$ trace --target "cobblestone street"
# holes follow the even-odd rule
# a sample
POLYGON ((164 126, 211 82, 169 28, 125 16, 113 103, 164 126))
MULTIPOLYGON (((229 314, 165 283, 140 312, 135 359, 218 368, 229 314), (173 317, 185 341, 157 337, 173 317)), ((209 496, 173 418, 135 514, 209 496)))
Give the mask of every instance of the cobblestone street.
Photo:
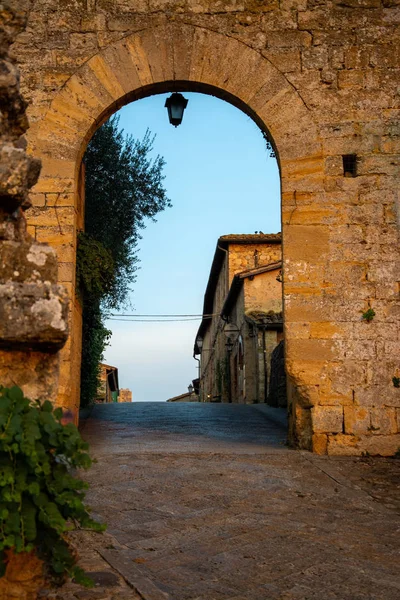
POLYGON ((82 426, 82 432, 98 461, 87 475, 91 487, 87 497, 96 517, 109 525, 105 536, 81 531, 74 535, 83 566, 95 574, 96 586, 92 591, 70 584, 48 598, 91 600, 121 599, 174 600, 393 600, 400 598, 400 584, 398 576, 399 498, 399 461, 392 459, 327 458, 288 449, 285 445, 285 429, 254 406, 211 404, 134 403, 96 406, 82 426))

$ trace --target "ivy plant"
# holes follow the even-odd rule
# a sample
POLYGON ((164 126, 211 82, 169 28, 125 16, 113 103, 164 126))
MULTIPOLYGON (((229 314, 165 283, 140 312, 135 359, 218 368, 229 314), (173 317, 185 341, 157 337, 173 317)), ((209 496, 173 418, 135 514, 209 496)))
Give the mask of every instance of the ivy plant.
POLYGON ((79 583, 90 587, 92 583, 82 570, 75 565, 75 559, 69 547, 65 534, 77 526, 102 531, 105 527, 91 519, 84 501, 87 484, 73 475, 74 469, 89 469, 91 462, 87 444, 83 441, 77 428, 72 423, 61 425, 62 409, 56 408, 48 401, 40 402, 27 399, 19 387, 6 388, 0 385, 0 577, 5 573, 8 550, 18 553, 34 551, 44 561, 46 577, 56 583, 63 581, 66 575, 72 577, 79 583))
POLYGON ((107 295, 112 288, 115 275, 114 261, 111 253, 102 243, 86 233, 80 232, 78 235, 77 260, 76 266, 77 284, 77 288, 82 295, 84 300, 86 297, 99 299, 107 295))

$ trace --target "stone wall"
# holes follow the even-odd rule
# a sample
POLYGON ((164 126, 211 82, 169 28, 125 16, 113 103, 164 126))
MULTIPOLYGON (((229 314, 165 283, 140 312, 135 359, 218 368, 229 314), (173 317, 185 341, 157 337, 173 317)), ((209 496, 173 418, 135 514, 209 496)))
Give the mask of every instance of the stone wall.
POLYGON ((281 243, 275 244, 241 244, 233 243, 229 245, 229 287, 235 274, 245 270, 260 267, 275 262, 280 261, 282 257, 281 243))
POLYGON ((25 132, 29 129, 26 114, 26 104, 20 92, 20 79, 17 67, 9 55, 9 47, 17 35, 22 33, 26 24, 26 12, 21 1, 18 9, 12 9, 10 5, 0 3, 0 241, 0 384, 7 386, 20 385, 28 397, 55 400, 58 390, 58 351, 64 344, 67 338, 68 303, 65 290, 57 284, 57 260, 53 249, 32 239, 27 232, 24 211, 30 207, 29 190, 37 181, 41 166, 40 161, 29 156, 26 152, 25 132))
MULTIPOLYGON (((398 175, 399 171, 399 61, 400 0, 113 0, 31 0, 28 27, 18 37, 12 51, 21 68, 23 91, 30 103, 29 114, 32 124, 29 136, 30 151, 43 159, 43 172, 33 194, 29 222, 37 241, 56 242, 60 259, 59 277, 74 294, 74 262, 77 225, 81 216, 78 189, 78 173, 86 142, 102 121, 127 102, 156 92, 170 90, 172 81, 178 82, 180 89, 212 93, 244 110, 268 133, 278 156, 281 178, 286 366, 292 388, 291 437, 298 446, 332 454, 393 453, 399 448, 400 390, 394 387, 391 379, 399 375, 400 336, 398 175), (355 177, 343 165, 343 156, 354 156, 355 177), (361 316, 371 306, 377 314, 369 324, 361 316)), ((64 354, 64 383, 75 381, 79 352, 79 314, 71 320, 74 333, 70 347, 64 354)), ((77 402, 69 398, 69 387, 64 387, 64 402, 77 402)), ((267 193, 265 215, 260 215, 261 229, 268 213, 267 193)))
MULTIPOLYGON (((265 397, 260 395, 260 388, 263 384, 263 372, 259 372, 257 340, 257 331, 251 338, 247 313, 259 310, 268 311, 273 310, 282 311, 282 284, 275 279, 280 269, 245 277, 229 311, 221 318, 221 313, 228 296, 228 292, 232 289, 234 276, 246 270, 281 260, 281 249, 280 238, 273 243, 258 238, 258 243, 236 243, 227 240, 238 236, 222 236, 217 246, 206 294, 210 291, 210 281, 213 286, 213 318, 205 321, 208 326, 204 336, 201 357, 201 371, 200 384, 202 401, 215 401, 239 403, 263 402, 265 397), (234 345, 228 352, 227 337, 224 330, 226 324, 225 317, 229 317, 229 323, 234 324, 238 331, 232 335, 234 345), (221 252, 223 257, 217 280, 214 270, 216 258, 221 252), (244 369, 239 373, 239 352, 244 352, 244 369), (243 380, 243 384, 239 386, 239 380, 243 380), (241 340, 239 351, 239 336, 241 340)), ((260 238, 263 236, 251 235, 242 237, 260 238)), ((274 347, 266 349, 269 357, 274 347)))

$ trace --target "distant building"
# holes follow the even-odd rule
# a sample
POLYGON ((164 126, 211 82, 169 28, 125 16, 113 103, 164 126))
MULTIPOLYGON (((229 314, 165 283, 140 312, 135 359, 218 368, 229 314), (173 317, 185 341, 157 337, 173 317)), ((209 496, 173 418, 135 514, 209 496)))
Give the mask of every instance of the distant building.
POLYGON ((117 402, 119 393, 118 378, 118 370, 116 367, 102 363, 100 365, 99 386, 97 392, 96 403, 104 403, 117 402))
POLYGON ((194 391, 192 392, 187 392, 177 396, 168 399, 167 402, 198 402, 199 400, 199 396, 194 391))
POLYGON ((118 402, 122 403, 123 402, 132 402, 132 391, 129 389, 125 388, 121 388, 119 391, 119 393, 118 402))
POLYGON ((255 234, 251 235, 230 235, 219 238, 212 265, 204 300, 203 318, 196 337, 194 355, 200 355, 200 400, 204 402, 267 403, 282 407, 286 402, 286 387, 281 385, 285 379, 282 345, 279 359, 272 360, 275 350, 283 339, 281 264, 281 234, 255 234), (275 373, 271 368, 271 359, 275 373))

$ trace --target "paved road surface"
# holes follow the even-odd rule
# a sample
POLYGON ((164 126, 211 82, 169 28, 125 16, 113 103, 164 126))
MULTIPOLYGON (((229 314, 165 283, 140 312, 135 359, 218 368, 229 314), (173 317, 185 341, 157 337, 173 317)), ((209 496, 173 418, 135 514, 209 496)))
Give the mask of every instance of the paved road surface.
MULTIPOLYGON (((330 459, 288 449, 285 445, 285 431, 255 407, 218 404, 133 403, 96 406, 83 427, 83 433, 98 460, 87 477, 91 485, 88 500, 98 517, 107 523, 112 542, 97 548, 97 552, 147 600, 351 600, 400 600, 398 563, 399 517, 393 509, 379 503, 346 476, 346 469, 354 459, 330 459)), ((99 595, 92 598, 139 598, 121 593, 113 595, 99 595)))

